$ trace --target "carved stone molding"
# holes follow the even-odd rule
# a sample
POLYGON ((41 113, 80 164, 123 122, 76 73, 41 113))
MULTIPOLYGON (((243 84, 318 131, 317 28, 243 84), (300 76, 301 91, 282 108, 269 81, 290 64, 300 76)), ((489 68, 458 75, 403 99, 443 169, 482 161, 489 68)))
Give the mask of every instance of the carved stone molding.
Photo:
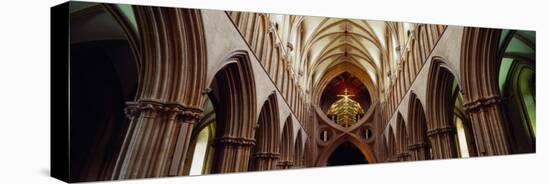
POLYGON ((280 156, 280 154, 276 152, 258 152, 253 155, 257 158, 274 159, 278 159, 280 156))
POLYGON ((218 139, 217 140, 218 143, 225 145, 243 146, 250 147, 255 145, 255 139, 246 138, 240 137, 233 137, 225 136, 218 139))
POLYGON ((195 107, 191 107, 186 105, 175 103, 164 103, 159 101, 151 100, 141 100, 137 101, 127 102, 124 111, 128 118, 133 118, 138 116, 142 113, 146 111, 153 111, 157 113, 168 113, 171 119, 176 118, 183 120, 183 122, 192 122, 189 120, 196 120, 200 119, 203 111, 202 109, 195 107))
POLYGON ((415 144, 410 144, 408 147, 409 150, 414 150, 428 148, 430 147, 430 144, 426 143, 417 143, 415 144))
POLYGON ((505 118, 502 113, 501 107, 499 104, 501 101, 498 81, 496 77, 499 73, 500 59, 499 50, 500 30, 485 28, 465 28, 463 32, 460 69, 461 73, 464 77, 462 81, 465 105, 464 106, 469 115, 473 125, 473 129, 478 155, 480 156, 509 154, 511 151, 507 134, 505 118))
POLYGON ((428 129, 427 136, 429 137, 442 134, 448 134, 455 133, 455 129, 451 127, 446 127, 448 128, 437 128, 429 130, 428 129))
POLYGON ((494 105, 499 103, 502 102, 502 98, 501 97, 497 95, 492 95, 494 96, 485 97, 476 99, 470 102, 466 102, 464 105, 464 108, 467 112, 478 111, 482 108, 488 106, 494 105))
POLYGON ((278 160, 277 166, 278 166, 285 169, 288 168, 292 167, 294 165, 293 161, 285 160, 280 160, 279 162, 278 160))

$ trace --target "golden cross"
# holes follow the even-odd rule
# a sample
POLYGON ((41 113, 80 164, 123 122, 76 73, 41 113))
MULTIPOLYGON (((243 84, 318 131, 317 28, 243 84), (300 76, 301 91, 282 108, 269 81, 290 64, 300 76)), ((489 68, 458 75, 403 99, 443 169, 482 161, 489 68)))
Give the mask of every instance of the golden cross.
POLYGON ((353 95, 348 94, 348 92, 347 88, 345 88, 344 93, 343 95, 338 95, 338 96, 346 98, 348 98, 352 96, 355 96, 353 95))

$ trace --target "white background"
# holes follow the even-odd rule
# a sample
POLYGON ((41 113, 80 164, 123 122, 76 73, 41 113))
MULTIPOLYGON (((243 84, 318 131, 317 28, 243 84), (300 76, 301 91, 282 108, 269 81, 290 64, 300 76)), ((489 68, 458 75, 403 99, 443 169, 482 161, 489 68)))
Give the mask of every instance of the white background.
MULTIPOLYGON (((455 0, 451 2, 435 1, 388 0, 366 1, 335 0, 324 2, 313 0, 274 0, 267 2, 263 0, 244 0, 238 1, 218 0, 190 0, 171 1, 165 0, 152 2, 141 0, 98 0, 104 2, 109 2, 231 10, 243 10, 280 13, 400 21, 536 30, 537 34, 537 75, 538 113, 537 137, 538 141, 537 154, 453 160, 338 167, 269 172, 234 174, 194 177, 181 177, 158 179, 148 179, 106 183, 278 183, 276 184, 301 182, 308 183, 395 183, 399 182, 416 183, 422 182, 431 183, 493 183, 497 182, 524 183, 548 183, 550 176, 549 168, 548 121, 550 117, 545 111, 549 106, 547 81, 550 76, 547 72, 549 63, 549 16, 550 6, 542 0, 501 1, 489 2, 478 0, 455 0)), ((50 61, 50 38, 50 7, 64 2, 60 0, 11 0, 2 2, 0 9, 0 173, 0 183, 63 183, 49 176, 50 84, 50 61)))

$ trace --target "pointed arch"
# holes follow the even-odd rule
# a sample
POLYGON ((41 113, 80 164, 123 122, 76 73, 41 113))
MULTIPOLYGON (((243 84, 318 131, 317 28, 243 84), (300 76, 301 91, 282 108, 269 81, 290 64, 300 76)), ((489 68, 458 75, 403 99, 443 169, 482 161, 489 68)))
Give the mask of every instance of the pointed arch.
POLYGON ((430 146, 427 134, 427 124, 426 115, 422 104, 415 93, 411 92, 409 96, 409 107, 408 118, 409 126, 408 130, 409 134, 409 144, 408 148, 411 152, 411 160, 426 160, 431 159, 430 146))
POLYGON ((279 118, 279 111, 276 93, 272 93, 267 99, 261 109, 260 115, 258 119, 258 127, 256 128, 255 137, 256 144, 254 148, 254 152, 250 166, 251 166, 249 170, 269 170, 274 169, 276 159, 279 158, 278 147, 280 143, 279 118))
POLYGON ((432 144, 432 155, 434 159, 454 158, 458 157, 455 138, 454 139, 455 131, 453 123, 453 85, 455 78, 446 64, 442 57, 434 57, 431 64, 428 79, 427 97, 428 131, 428 135, 432 144))
POLYGON ((536 150, 536 83, 536 35, 534 31, 518 30, 502 30, 499 42, 499 55, 497 59, 500 61, 499 74, 499 81, 500 92, 504 100, 502 106, 506 120, 506 127, 509 132, 510 142, 510 148, 512 153, 534 153, 536 150))
POLYGON ((536 114, 535 116, 536 109, 529 109, 531 108, 535 108, 535 91, 534 86, 530 86, 535 82, 535 67, 525 62, 516 61, 512 63, 506 84, 505 84, 503 96, 508 98, 506 112, 509 119, 508 126, 510 133, 512 146, 514 153, 534 153, 536 150, 536 114))
POLYGON ((498 76, 500 61, 498 60, 499 54, 499 40, 501 31, 497 29, 477 28, 468 28, 470 27, 464 29, 463 34, 460 71, 463 78, 462 83, 465 100, 465 106, 471 106, 467 108, 474 108, 478 107, 473 103, 489 103, 493 101, 491 99, 499 99, 498 76))
POLYGON ((161 7, 133 6, 139 31, 141 50, 141 64, 138 69, 139 77, 138 90, 135 102, 128 102, 125 110, 132 121, 129 128, 113 174, 111 179, 124 179, 180 175, 184 173, 185 159, 190 140, 193 124, 197 122, 202 111, 201 107, 206 98, 203 92, 206 87, 206 72, 207 56, 206 43, 202 15, 200 10, 161 7))
POLYGON ((303 146, 302 136, 302 132, 300 129, 297 134, 296 138, 294 142, 294 167, 297 168, 303 167, 303 146))
POLYGON ((409 155, 407 147, 408 135, 406 125, 404 119, 401 114, 402 113, 398 112, 396 126, 396 131, 397 135, 396 139, 397 139, 396 151, 397 157, 399 161, 405 161, 409 160, 409 155))
POLYGON ((387 136, 383 135, 381 135, 381 139, 382 143, 381 142, 382 150, 380 154, 381 155, 383 156, 381 157, 379 158, 383 158, 385 162, 388 162, 389 160, 389 152, 387 140, 387 136))
POLYGON ((388 132, 388 161, 390 162, 394 162, 398 161, 397 154, 397 144, 395 138, 395 134, 392 126, 390 126, 388 132))
MULTIPOLYGON (((124 142, 125 134, 130 126, 130 121, 124 113, 125 102, 135 100, 138 82, 138 74, 140 55, 135 52, 137 46, 118 15, 103 4, 79 2, 71 2, 69 6, 76 6, 76 4, 84 4, 82 9, 66 12, 70 19, 64 20, 71 23, 60 29, 66 29, 69 39, 67 44, 70 64, 67 69, 70 70, 70 86, 69 91, 70 95, 70 124, 68 128, 72 146, 66 148, 70 151, 71 161, 65 165, 70 175, 66 178, 71 182, 101 180, 110 180, 115 168, 120 150, 124 142)), ((64 144, 64 142, 52 142, 52 146, 64 144)), ((61 164, 55 164, 51 166, 56 170, 61 164)), ((59 81, 65 83, 68 81, 59 81)))
POLYGON ((292 117, 289 115, 286 120, 283 127, 282 132, 279 151, 280 155, 278 163, 279 168, 282 169, 287 169, 292 167, 294 163, 293 162, 294 146, 293 144, 295 139, 294 138, 292 117))
POLYGON ((315 86, 314 90, 312 94, 313 103, 320 105, 321 97, 323 92, 328 84, 336 77, 345 72, 348 72, 362 81, 364 86, 368 89, 369 93, 371 99, 377 99, 377 88, 372 78, 362 69, 356 65, 348 62, 343 62, 331 68, 323 74, 321 78, 318 82, 314 82, 315 86))
MULTIPOLYGON (((137 27, 132 21, 134 21, 129 18, 129 16, 134 16, 133 12, 128 15, 123 12, 120 7, 121 5, 102 3, 101 6, 103 6, 105 10, 109 12, 116 20, 125 33, 126 36, 133 53, 136 57, 136 64, 139 66, 141 63, 140 58, 141 60, 141 46, 139 42, 140 41, 140 37, 138 35, 139 31, 137 27)), ((132 8, 130 4, 130 8, 132 8)))
POLYGON ((366 143, 365 143, 359 138, 355 135, 350 134, 346 134, 339 137, 332 142, 329 147, 326 148, 319 156, 317 160, 316 165, 318 167, 322 166, 326 166, 329 158, 332 154, 337 148, 339 146, 344 143, 348 142, 352 144, 358 149, 360 150, 360 151, 368 162, 369 163, 376 163, 377 161, 376 157, 374 155, 366 143))
POLYGON ((477 147, 478 156, 497 155, 510 154, 511 152, 509 141, 505 127, 505 120, 502 113, 501 100, 498 84, 498 74, 501 62, 499 56, 499 40, 501 31, 497 29, 481 28, 474 28, 466 27, 463 32, 460 68, 463 78, 462 82, 464 97, 464 106, 472 121, 474 134, 477 147))
POLYGON ((140 69, 140 85, 138 99, 162 99, 167 102, 178 102, 193 107, 201 107, 202 103, 206 97, 202 92, 206 87, 206 81, 201 79, 206 79, 206 42, 203 29, 202 16, 199 10, 140 6, 136 6, 136 16, 143 46, 143 63, 140 69), (169 20, 160 20, 168 17, 174 18, 169 20), (191 48, 189 49, 177 49, 179 48, 191 48), (155 27, 150 25, 155 23, 155 27))
POLYGON ((218 121, 216 127, 218 129, 216 137, 216 145, 217 147, 214 159, 213 173, 239 172, 248 170, 249 159, 236 159, 233 155, 240 153, 245 158, 250 158, 251 148, 255 144, 254 135, 256 124, 255 116, 256 106, 256 99, 253 73, 249 58, 246 51, 237 51, 230 54, 227 60, 227 64, 215 75, 214 80, 211 85, 211 95, 218 121))

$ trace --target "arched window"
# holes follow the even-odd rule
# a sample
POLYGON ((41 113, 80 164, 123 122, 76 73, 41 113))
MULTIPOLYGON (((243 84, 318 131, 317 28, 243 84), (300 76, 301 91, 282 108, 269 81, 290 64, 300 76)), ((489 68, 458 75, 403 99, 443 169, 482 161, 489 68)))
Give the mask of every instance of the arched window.
POLYGON ((455 120, 454 120, 456 128, 457 134, 458 144, 461 158, 468 158, 469 156, 469 152, 465 133, 463 121, 457 116, 455 116, 455 120))
POLYGON ((195 127, 196 128, 193 132, 191 142, 188 151, 186 161, 185 171, 186 175, 200 175, 209 174, 211 170, 212 162, 215 149, 213 142, 216 134, 216 115, 214 107, 209 97, 203 107, 204 110, 203 115, 204 116, 195 127))
POLYGON ((191 163, 191 167, 190 170, 189 175, 196 175, 207 174, 208 169, 207 164, 209 156, 209 151, 210 153, 212 149, 209 143, 210 143, 211 131, 209 127, 212 126, 211 124, 210 126, 204 128, 198 133, 196 142, 191 163))
POLYGON ((464 105, 464 100, 462 95, 458 88, 458 86, 455 79, 453 82, 453 95, 454 101, 453 120, 456 132, 455 137, 457 144, 456 144, 458 152, 458 157, 463 158, 467 158, 475 155, 475 144, 473 136, 473 131, 471 128, 469 119, 464 110, 463 103, 464 105))
POLYGON ((536 107, 535 84, 535 71, 531 69, 525 69, 520 71, 518 84, 521 97, 523 101, 522 108, 527 112, 527 116, 528 126, 529 124, 532 132, 533 132, 532 137, 536 137, 536 107))
MULTIPOLYGON (((113 5, 105 5, 100 3, 78 2, 71 2, 69 32, 70 38, 69 61, 70 79, 69 83, 70 119, 69 133, 70 141, 70 161, 67 169, 70 174, 69 181, 74 182, 108 180, 112 178, 119 155, 123 150, 126 132, 130 131, 135 124, 131 122, 131 117, 137 113, 125 114, 125 108, 132 109, 125 103, 134 101, 138 89, 139 74, 138 56, 134 55, 133 48, 135 48, 129 33, 125 32, 123 23, 118 21, 119 10, 113 5)), ((54 145, 65 144, 57 141, 54 145)))
POLYGON ((505 98, 504 105, 505 115, 509 120, 507 123, 511 138, 512 153, 531 153, 535 151, 536 133, 536 116, 535 75, 536 61, 535 54, 535 33, 532 31, 517 31, 503 30, 501 34, 500 45, 501 63, 499 73, 499 86, 501 94, 505 98))

